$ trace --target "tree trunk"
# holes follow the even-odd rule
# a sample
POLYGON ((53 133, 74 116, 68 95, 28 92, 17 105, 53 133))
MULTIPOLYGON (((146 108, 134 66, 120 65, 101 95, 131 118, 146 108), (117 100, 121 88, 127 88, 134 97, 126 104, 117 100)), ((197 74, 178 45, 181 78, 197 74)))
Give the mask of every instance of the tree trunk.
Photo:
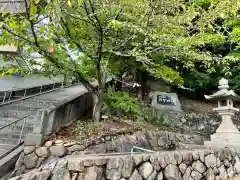
POLYGON ((140 101, 142 101, 144 98, 144 87, 145 85, 143 76, 143 72, 141 70, 137 70, 136 75, 136 80, 139 85, 140 83, 140 87, 137 88, 137 96, 140 101))
POLYGON ((63 85, 66 86, 67 84, 67 74, 64 74, 64 76, 63 85))
POLYGON ((101 111, 103 103, 103 91, 101 90, 98 91, 100 92, 94 92, 93 95, 93 119, 97 122, 99 122, 101 119, 101 111))
POLYGON ((144 97, 144 90, 142 86, 140 86, 139 88, 138 86, 137 96, 140 101, 143 101, 144 97))
POLYGON ((122 84, 121 80, 122 82, 122 77, 119 78, 120 81, 116 81, 115 87, 115 91, 121 91, 122 89, 122 84))

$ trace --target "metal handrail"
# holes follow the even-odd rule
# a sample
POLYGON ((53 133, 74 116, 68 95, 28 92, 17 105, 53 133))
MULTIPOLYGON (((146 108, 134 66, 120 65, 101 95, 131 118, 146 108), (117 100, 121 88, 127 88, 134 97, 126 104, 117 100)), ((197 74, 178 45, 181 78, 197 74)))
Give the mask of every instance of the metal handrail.
POLYGON ((143 151, 150 152, 148 153, 153 153, 154 151, 147 149, 135 146, 134 145, 131 149, 131 153, 133 153, 133 150, 136 149, 143 151))
MULTIPOLYGON (((4 92, 4 97, 2 103, 1 102, 0 106, 10 104, 14 102, 16 102, 26 99, 37 96, 43 94, 57 90, 63 88, 63 85, 60 86, 62 87, 56 88, 55 89, 53 85, 53 89, 50 89, 52 90, 42 92, 42 87, 43 86, 38 86, 41 87, 40 89, 40 93, 34 94, 29 96, 25 96, 26 94, 26 90, 25 88, 24 97, 14 100, 11 101, 9 100, 5 102, 5 100, 7 92, 11 92, 10 95, 11 95, 13 91, 10 91, 4 92)), ((30 87, 29 89, 31 89, 30 87)), ((10 100, 10 97, 9 98, 10 100)))
MULTIPOLYGON (((22 137, 23 137, 23 133, 26 122, 26 118, 27 118, 33 114, 31 114, 26 116, 25 116, 8 124, 1 127, 0 126, 0 130, 2 130, 6 128, 12 126, 10 125, 16 124, 21 121, 23 121, 22 125, 21 126, 20 136, 19 136, 17 144, 12 147, 12 148, 8 150, 4 153, 0 155, 0 159, 4 158, 5 156, 9 154, 16 149, 22 145, 24 141, 22 137)), ((13 133, 14 135, 14 132, 13 133)))
POLYGON ((30 114, 30 115, 25 116, 12 122, 5 125, 1 127, 0 126, 0 130, 1 130, 12 125, 13 124, 14 124, 30 116, 34 114, 30 114))
POLYGON ((9 101, 4 102, 6 103, 1 103, 0 106, 1 108, 1 106, 10 104, 16 102, 27 99, 40 95, 48 93, 62 88, 61 86, 61 88, 51 89, 53 90, 46 91, 32 95, 21 98, 15 100, 9 101))
MULTIPOLYGON (((16 102, 27 99, 40 95, 48 93, 53 91, 58 90, 62 88, 65 88, 79 84, 81 83, 79 82, 75 84, 72 84, 64 86, 63 87, 63 83, 60 84, 62 84, 61 87, 55 88, 55 84, 58 84, 58 82, 53 84, 53 89, 50 89, 52 90, 42 92, 42 87, 41 85, 40 92, 41 93, 37 93, 29 96, 24 97, 14 100, 11 101, 9 100, 5 102, 3 101, 4 102, 0 103, 0 107, 4 105, 10 104, 14 102, 16 102)), ((10 92, 9 90, 8 92, 10 92)), ((11 92, 13 92, 12 90, 11 92)))
POLYGON ((0 156, 0 160, 5 157, 5 156, 9 154, 16 149, 21 146, 24 142, 23 139, 22 142, 21 140, 19 144, 18 142, 18 144, 14 146, 10 149, 1 155, 0 156))
MULTIPOLYGON (((16 102, 27 99, 40 95, 55 91, 55 90, 59 90, 60 89, 65 88, 76 85, 76 84, 74 84, 63 86, 63 82, 61 86, 61 87, 50 89, 52 90, 41 92, 42 91, 42 87, 41 86, 40 93, 35 94, 28 96, 24 97, 14 100, 11 101, 9 100, 5 102, 0 103, 0 107, 4 105, 6 105, 16 102)), ((78 84, 80 83, 76 83, 78 84)))
MULTIPOLYGON (((57 83, 61 84, 64 82, 60 81, 54 81, 54 80, 50 83, 51 82, 47 83, 44 83, 40 85, 25 86, 25 87, 20 88, 16 88, 15 89, 16 83, 14 87, 10 89, 11 88, 4 90, 6 91, 0 91, 1 92, 9 92, 13 90, 14 88, 14 91, 18 91, 27 89, 32 88, 36 88, 37 87, 50 85, 55 84, 59 84, 57 83)), ((1 4, 1 0, 0 2, 1 4)))

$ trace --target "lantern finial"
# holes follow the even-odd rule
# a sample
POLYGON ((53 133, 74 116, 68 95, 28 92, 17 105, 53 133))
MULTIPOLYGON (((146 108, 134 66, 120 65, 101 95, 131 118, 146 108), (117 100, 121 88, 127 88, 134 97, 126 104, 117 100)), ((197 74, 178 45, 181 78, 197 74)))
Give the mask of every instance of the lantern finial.
POLYGON ((222 78, 219 80, 219 84, 218 88, 221 89, 229 89, 228 80, 224 78, 222 78))

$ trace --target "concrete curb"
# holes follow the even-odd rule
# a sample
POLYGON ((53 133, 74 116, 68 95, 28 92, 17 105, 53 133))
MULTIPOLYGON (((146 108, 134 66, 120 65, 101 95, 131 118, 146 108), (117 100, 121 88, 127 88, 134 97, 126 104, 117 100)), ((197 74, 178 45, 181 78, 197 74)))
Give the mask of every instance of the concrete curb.
POLYGON ((0 178, 4 176, 8 172, 12 170, 12 168, 10 168, 15 166, 15 162, 16 162, 20 154, 23 150, 23 145, 21 145, 9 154, 0 160, 0 178))
POLYGON ((75 94, 59 102, 55 103, 53 103, 55 104, 51 106, 46 109, 49 114, 51 112, 63 105, 66 104, 71 101, 87 93, 90 93, 85 89, 84 85, 83 87, 85 90, 81 92, 78 93, 80 94, 75 94))

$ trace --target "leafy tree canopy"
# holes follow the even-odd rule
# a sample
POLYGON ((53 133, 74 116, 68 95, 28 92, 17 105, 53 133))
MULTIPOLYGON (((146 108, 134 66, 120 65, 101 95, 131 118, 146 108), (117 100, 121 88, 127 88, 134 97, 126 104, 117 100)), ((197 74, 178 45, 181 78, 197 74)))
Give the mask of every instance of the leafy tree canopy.
MULTIPOLYGON (((54 0, 47 3, 37 0, 31 0, 29 5, 25 0, 26 12, 21 14, 2 13, 1 24, 2 36, 0 40, 0 45, 10 43, 27 48, 29 53, 34 51, 42 55, 44 59, 42 66, 43 71, 56 74, 65 74, 75 76, 90 90, 94 90, 90 80, 97 80, 98 88, 95 92, 97 97, 96 104, 99 120, 103 97, 102 91, 105 87, 105 79, 110 74, 120 77, 126 72, 146 72, 155 77, 165 79, 173 83, 183 84, 185 75, 197 71, 199 77, 207 77, 202 74, 220 73, 231 74, 231 68, 236 65, 239 59, 240 24, 239 19, 239 12, 240 4, 239 0, 198 0, 194 1, 172 0, 87 0, 54 0)), ((196 86, 205 86, 198 82, 196 86)), ((37 63, 31 60, 30 64, 37 63)), ((208 77, 204 82, 208 82, 208 77)))

